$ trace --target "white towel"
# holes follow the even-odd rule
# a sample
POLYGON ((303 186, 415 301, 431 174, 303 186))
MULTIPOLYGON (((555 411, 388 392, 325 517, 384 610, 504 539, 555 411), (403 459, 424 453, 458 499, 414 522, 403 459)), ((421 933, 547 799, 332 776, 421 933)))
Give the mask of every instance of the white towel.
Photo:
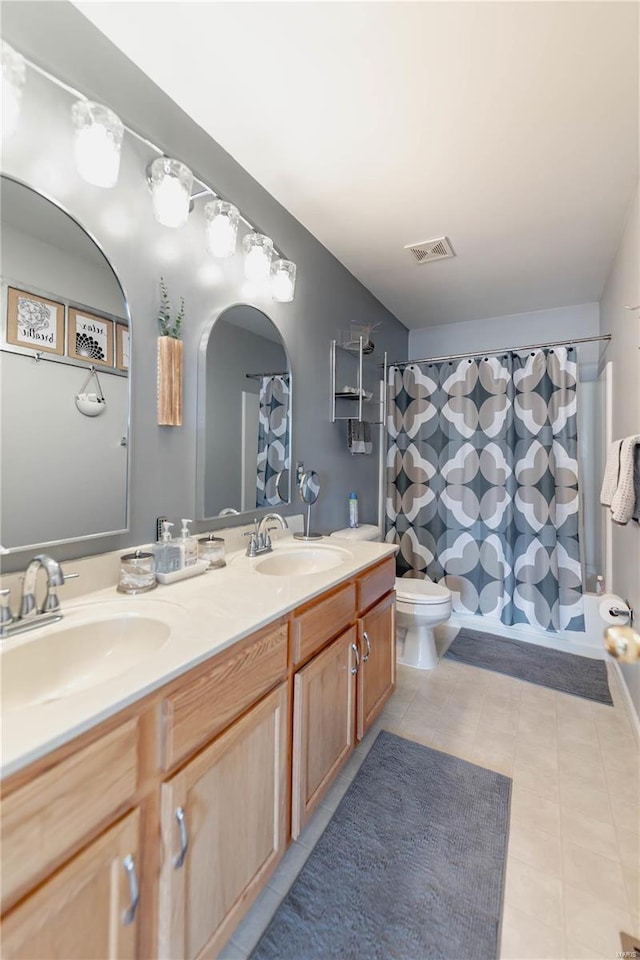
POLYGON ((618 483, 611 504, 612 519, 617 523, 626 524, 633 516, 636 502, 634 476, 635 447, 640 443, 640 434, 623 439, 620 449, 618 483))
POLYGON ((617 489, 619 469, 620 451, 622 440, 618 440, 610 444, 608 449, 603 481, 600 496, 600 503, 606 506, 611 506, 613 498, 617 489))

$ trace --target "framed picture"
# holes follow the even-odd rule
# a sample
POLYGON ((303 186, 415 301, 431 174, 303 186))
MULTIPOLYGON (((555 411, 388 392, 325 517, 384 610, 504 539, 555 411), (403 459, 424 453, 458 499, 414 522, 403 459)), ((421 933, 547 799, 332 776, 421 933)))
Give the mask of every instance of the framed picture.
POLYGON ((38 351, 44 351, 64 356, 64 305, 24 290, 8 287, 7 308, 7 325, 6 338, 8 343, 38 351))
POLYGON ((129 352, 130 336, 128 326, 118 323, 116 326, 116 364, 117 368, 123 371, 128 371, 129 367, 129 352))
POLYGON ((105 366, 113 366, 113 352, 114 324, 112 320, 97 316, 76 308, 69 307, 68 344, 68 355, 73 358, 89 361, 94 364, 99 364, 105 366))

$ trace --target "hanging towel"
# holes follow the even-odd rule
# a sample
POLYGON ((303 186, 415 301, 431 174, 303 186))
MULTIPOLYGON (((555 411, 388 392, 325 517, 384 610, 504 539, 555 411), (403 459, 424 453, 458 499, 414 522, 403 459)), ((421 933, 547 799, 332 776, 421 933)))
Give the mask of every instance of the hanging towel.
POLYGON ((635 480, 634 478, 635 450, 640 441, 640 434, 623 439, 620 447, 618 480, 616 490, 611 502, 612 519, 617 523, 626 524, 634 514, 636 506, 635 480))
POLYGON ((371 454, 372 450, 372 444, 370 434, 369 424, 355 419, 349 418, 348 423, 347 437, 349 449, 353 455, 364 454, 371 454))
POLYGON ((610 444, 608 449, 603 481, 600 496, 600 503, 606 506, 611 506, 618 484, 620 454, 620 450, 622 443, 621 439, 610 444))
POLYGON ((635 506, 634 509, 632 519, 640 523, 640 444, 636 444, 635 448, 634 471, 635 506))

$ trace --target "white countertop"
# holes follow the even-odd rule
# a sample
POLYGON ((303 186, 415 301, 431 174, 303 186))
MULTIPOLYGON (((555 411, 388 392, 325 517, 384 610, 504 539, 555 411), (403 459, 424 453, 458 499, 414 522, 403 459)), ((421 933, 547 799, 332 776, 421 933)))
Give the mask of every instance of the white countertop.
MULTIPOLYGON (((118 670, 107 652, 90 678, 91 667, 77 679, 78 690, 44 702, 16 703, 15 687, 21 685, 8 668, 2 670, 2 751, 0 777, 4 778, 65 743, 241 639, 397 550, 394 544, 354 541, 349 543, 327 539, 307 544, 284 536, 275 543, 272 557, 290 550, 340 550, 345 558, 330 570, 297 576, 261 575, 255 568, 266 556, 250 560, 241 551, 227 557, 227 566, 133 598, 116 592, 115 587, 104 589, 62 605, 64 618, 56 624, 39 628, 4 641, 0 661, 0 669, 14 650, 32 645, 34 670, 48 676, 56 670, 56 637, 76 627, 74 643, 91 644, 90 630, 105 619, 122 618, 123 630, 125 621, 148 619, 166 624, 168 636, 157 649, 129 658, 122 671, 102 680, 98 671, 118 670)), ((85 649, 79 646, 79 661, 85 649)))

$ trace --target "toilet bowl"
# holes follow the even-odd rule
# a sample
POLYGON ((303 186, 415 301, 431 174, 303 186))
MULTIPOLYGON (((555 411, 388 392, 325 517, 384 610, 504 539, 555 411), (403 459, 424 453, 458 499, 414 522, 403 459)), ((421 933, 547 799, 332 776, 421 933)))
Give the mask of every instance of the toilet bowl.
MULTIPOLYGON (((449 589, 425 579, 396 578, 395 584, 396 594, 396 635, 398 643, 398 662, 420 669, 432 669, 438 664, 438 656, 433 628, 450 618, 452 607, 451 593, 449 589)), ((363 525, 357 528, 345 528, 330 534, 337 539, 348 540, 382 541, 382 534, 379 528, 373 525, 363 525)))

